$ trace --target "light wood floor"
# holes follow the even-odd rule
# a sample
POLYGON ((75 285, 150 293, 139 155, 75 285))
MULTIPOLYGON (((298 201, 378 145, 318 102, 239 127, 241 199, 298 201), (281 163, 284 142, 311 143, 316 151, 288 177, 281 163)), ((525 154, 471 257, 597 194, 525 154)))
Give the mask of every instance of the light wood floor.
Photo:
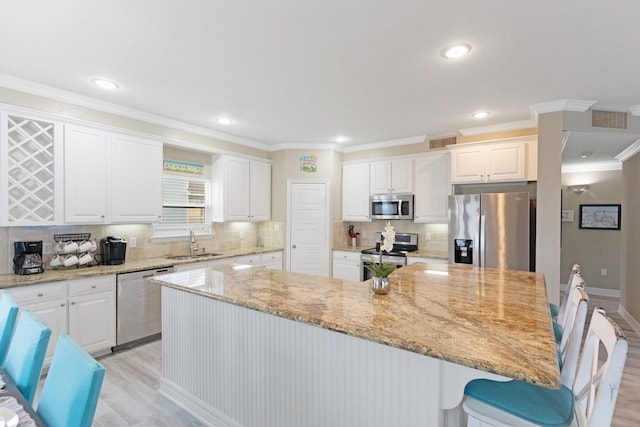
MULTIPOLYGON (((160 340, 142 346, 101 357, 99 361, 106 367, 107 372, 94 422, 94 426, 199 426, 203 425, 176 405, 159 395, 158 391, 161 365, 161 351, 160 340)), ((614 299, 591 297, 589 313, 597 306, 605 308, 607 312, 623 329, 630 344, 628 357, 612 423, 613 427, 633 427, 640 426, 640 339, 621 316, 617 314, 618 300, 614 299)))

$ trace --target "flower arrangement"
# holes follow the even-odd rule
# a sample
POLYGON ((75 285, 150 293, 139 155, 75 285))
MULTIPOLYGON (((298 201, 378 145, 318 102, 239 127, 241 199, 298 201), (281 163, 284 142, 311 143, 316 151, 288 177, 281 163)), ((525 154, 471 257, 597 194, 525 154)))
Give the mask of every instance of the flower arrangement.
POLYGON ((394 226, 392 226, 388 221, 382 234, 382 238, 380 244, 380 258, 378 263, 374 262, 372 258, 372 264, 366 266, 372 272, 375 277, 385 278, 397 268, 396 264, 382 262, 382 255, 383 251, 389 252, 393 250, 393 246, 395 242, 395 238, 396 234, 394 226))

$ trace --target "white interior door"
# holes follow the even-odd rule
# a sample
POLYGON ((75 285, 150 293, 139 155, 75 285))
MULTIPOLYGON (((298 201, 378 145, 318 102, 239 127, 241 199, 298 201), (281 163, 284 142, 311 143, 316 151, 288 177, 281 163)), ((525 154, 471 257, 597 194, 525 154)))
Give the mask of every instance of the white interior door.
POLYGON ((330 238, 328 230, 327 183, 315 182, 289 182, 288 246, 288 271, 325 276, 329 277, 328 247, 330 238))

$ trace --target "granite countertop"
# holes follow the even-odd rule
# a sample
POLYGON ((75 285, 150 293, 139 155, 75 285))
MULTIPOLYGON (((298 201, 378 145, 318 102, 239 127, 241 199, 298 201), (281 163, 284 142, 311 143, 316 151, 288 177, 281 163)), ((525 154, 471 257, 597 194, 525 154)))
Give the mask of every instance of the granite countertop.
POLYGON ((87 267, 75 267, 61 268, 54 270, 49 267, 41 274, 24 275, 8 274, 0 275, 0 289, 77 279, 103 275, 126 273, 150 269, 156 269, 191 263, 211 261, 245 255, 250 255, 283 250, 282 248, 266 247, 251 247, 216 251, 214 252, 220 255, 212 256, 204 256, 192 259, 178 260, 174 260, 163 257, 132 261, 125 261, 125 263, 118 265, 98 265, 87 267))
MULTIPOLYGON (((447 260, 449 255, 445 252, 429 250, 419 249, 418 250, 408 253, 407 252, 407 256, 412 257, 428 258, 442 260, 447 260)), ((335 251, 360 252, 363 250, 372 248, 372 246, 358 246, 346 245, 344 246, 334 246, 332 249, 335 251)))
POLYGON ((534 273, 442 264, 414 263, 391 274, 392 291, 387 295, 375 295, 370 291, 368 282, 358 282, 251 267, 238 269, 231 265, 161 275, 148 279, 152 282, 328 329, 439 359, 552 388, 560 387, 560 377, 555 342, 553 337, 544 277, 539 273, 534 273))

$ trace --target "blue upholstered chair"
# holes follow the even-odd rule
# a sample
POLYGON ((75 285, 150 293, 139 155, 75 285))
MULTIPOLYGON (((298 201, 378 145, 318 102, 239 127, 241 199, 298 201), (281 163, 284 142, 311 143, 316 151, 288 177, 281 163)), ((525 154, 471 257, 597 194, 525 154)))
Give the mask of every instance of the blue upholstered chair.
POLYGON ((23 311, 19 316, 3 367, 7 375, 9 375, 25 398, 27 402, 32 403, 42 370, 46 351, 51 332, 48 326, 29 311, 23 311))
POLYGON ((44 383, 37 409, 37 413, 48 427, 90 427, 93 421, 105 373, 104 367, 93 358, 67 335, 62 334, 58 339, 51 365, 44 383))
POLYGON ((11 295, 6 292, 0 293, 0 366, 2 366, 6 357, 15 326, 18 314, 18 307, 11 295))
POLYGON ((628 343, 620 329, 606 314, 602 309, 596 308, 593 313, 573 386, 563 385, 560 389, 555 390, 518 381, 501 382, 481 379, 469 382, 465 388, 463 408, 468 415, 468 427, 489 426, 531 426, 535 425, 556 426, 589 426, 594 427, 610 425, 618 393, 628 349, 628 343), (601 350, 607 353, 601 357, 601 350))

